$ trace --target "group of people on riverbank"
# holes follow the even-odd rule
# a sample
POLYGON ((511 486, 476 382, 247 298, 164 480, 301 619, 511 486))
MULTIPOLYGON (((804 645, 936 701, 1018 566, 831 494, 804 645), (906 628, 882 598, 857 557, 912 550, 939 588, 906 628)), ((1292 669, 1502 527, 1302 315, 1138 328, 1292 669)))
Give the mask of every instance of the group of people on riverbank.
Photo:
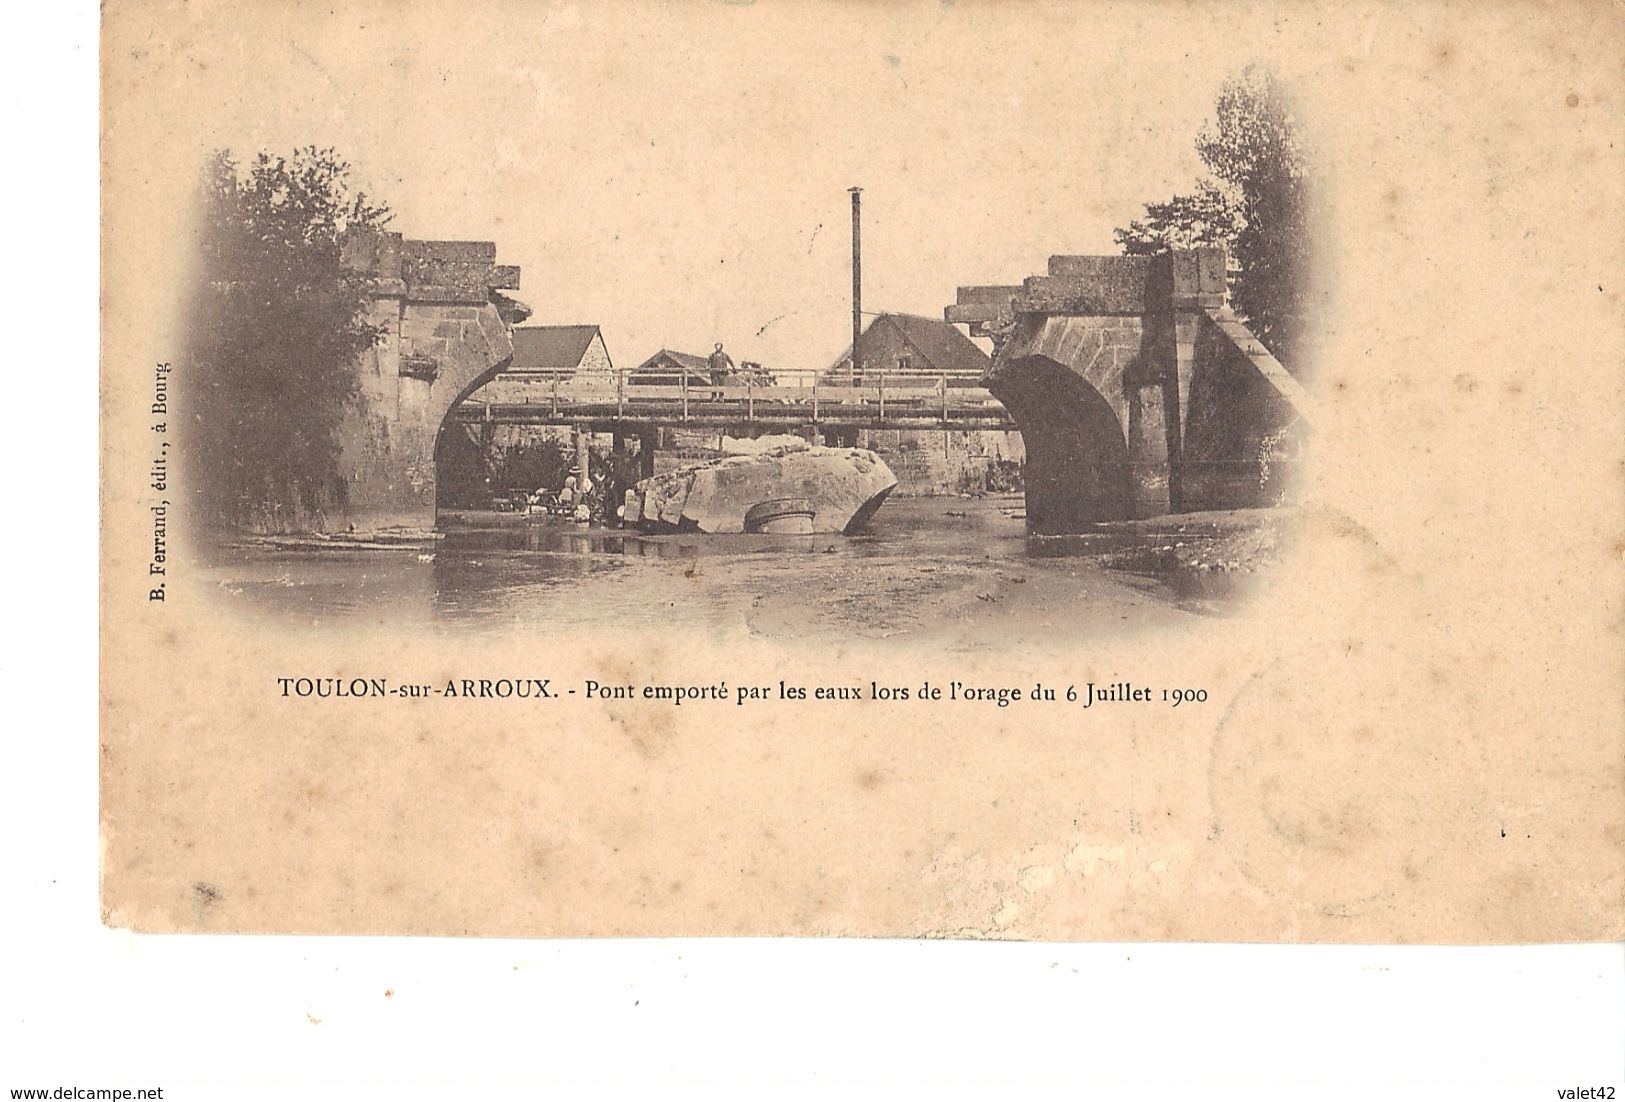
POLYGON ((628 492, 640 478, 634 459, 623 455, 603 455, 590 452, 586 476, 575 470, 566 475, 558 490, 545 485, 530 495, 528 511, 531 515, 549 515, 598 526, 619 527, 623 521, 621 507, 628 492))

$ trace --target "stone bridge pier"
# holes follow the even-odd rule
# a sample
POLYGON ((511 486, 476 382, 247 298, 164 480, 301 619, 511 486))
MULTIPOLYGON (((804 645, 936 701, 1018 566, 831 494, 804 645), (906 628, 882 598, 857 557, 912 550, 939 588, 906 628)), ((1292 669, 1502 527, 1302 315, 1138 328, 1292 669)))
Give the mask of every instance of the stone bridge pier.
POLYGON ((341 432, 341 472, 345 483, 339 526, 365 531, 391 527, 427 528, 435 524, 437 453, 446 431, 463 431, 448 414, 466 397, 506 367, 513 357, 511 328, 530 314, 527 308, 500 292, 519 287, 519 268, 495 263, 496 248, 493 242, 410 240, 397 233, 353 230, 342 243, 342 261, 348 269, 371 277, 371 320, 383 328, 383 339, 358 361, 357 399, 348 407, 341 432))
POLYGON ((1040 534, 1077 533, 1096 523, 1177 512, 1276 504, 1284 491, 1281 476, 1312 416, 1309 397, 1227 306, 1225 254, 1220 249, 1198 249, 1153 257, 1051 256, 1046 275, 1031 277, 1020 286, 963 286, 944 316, 995 342, 995 355, 985 383, 1018 423, 1026 450, 1026 503, 1029 531, 1040 534))

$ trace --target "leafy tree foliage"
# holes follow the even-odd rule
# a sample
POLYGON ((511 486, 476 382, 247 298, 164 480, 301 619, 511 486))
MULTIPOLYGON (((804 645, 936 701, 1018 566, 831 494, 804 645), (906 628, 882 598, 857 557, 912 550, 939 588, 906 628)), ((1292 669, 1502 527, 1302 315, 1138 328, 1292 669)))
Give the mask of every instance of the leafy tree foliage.
POLYGON ((1306 329, 1313 258, 1312 179, 1298 120, 1288 90, 1269 71, 1252 66, 1224 84, 1216 100, 1216 121, 1205 126, 1197 140, 1197 151, 1211 171, 1236 192, 1242 225, 1235 238, 1234 253, 1240 267, 1240 278, 1233 294, 1234 304, 1264 343, 1289 367, 1300 367, 1306 329))
POLYGON ((1272 73, 1259 67, 1249 67, 1223 84, 1216 99, 1215 118, 1201 128, 1195 148, 1214 178, 1200 184, 1195 193, 1148 205, 1146 217, 1116 231, 1117 242, 1131 255, 1148 255, 1168 249, 1211 244, 1225 244, 1240 269, 1232 284, 1232 303, 1265 345, 1292 371, 1302 371, 1308 332, 1318 196, 1310 158, 1289 90, 1272 73))
POLYGON ((1114 238, 1128 256, 1149 256, 1175 249, 1216 246, 1232 249, 1240 224, 1240 218, 1234 202, 1212 179, 1200 181, 1195 192, 1175 196, 1167 202, 1146 204, 1146 218, 1131 221, 1128 226, 1114 231, 1114 238))
POLYGON ((349 167, 333 150, 307 147, 285 158, 261 152, 245 169, 226 150, 216 153, 208 165, 203 186, 199 268, 189 329, 190 452, 197 460, 190 475, 205 522, 273 528, 319 525, 322 509, 343 500, 344 485, 338 475, 339 427, 356 389, 356 359, 380 339, 380 328, 369 322, 365 275, 345 270, 340 261, 340 236, 350 227, 382 227, 390 214, 349 186, 349 167))
POLYGON ((437 451, 438 474, 437 497, 445 507, 464 509, 484 509, 490 506, 493 495, 502 495, 518 490, 559 489, 575 467, 574 452, 555 438, 543 438, 532 442, 509 444, 499 449, 483 447, 466 426, 452 425, 441 437, 437 451))
POLYGON ((572 452, 556 439, 544 438, 527 445, 513 445, 507 449, 501 467, 499 484, 506 488, 518 488, 533 491, 543 488, 559 489, 574 468, 575 458, 572 452))

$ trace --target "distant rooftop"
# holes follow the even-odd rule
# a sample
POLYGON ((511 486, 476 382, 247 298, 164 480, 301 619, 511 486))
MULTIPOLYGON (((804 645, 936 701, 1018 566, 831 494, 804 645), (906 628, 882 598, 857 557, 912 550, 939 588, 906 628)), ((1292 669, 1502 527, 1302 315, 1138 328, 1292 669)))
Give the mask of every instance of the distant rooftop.
MULTIPOLYGON (((873 318, 860 337, 859 358, 867 370, 929 375, 946 375, 957 378, 979 377, 991 367, 991 361, 987 354, 954 325, 942 319, 902 313, 885 313, 873 318), (909 350, 910 362, 901 370, 895 362, 883 363, 882 359, 894 355, 888 351, 901 345, 909 350)), ((844 370, 851 357, 849 346, 828 370, 832 373, 844 370)))
POLYGON ((512 332, 514 352, 511 371, 550 371, 572 370, 578 367, 595 337, 599 336, 600 327, 596 325, 521 326, 512 332))

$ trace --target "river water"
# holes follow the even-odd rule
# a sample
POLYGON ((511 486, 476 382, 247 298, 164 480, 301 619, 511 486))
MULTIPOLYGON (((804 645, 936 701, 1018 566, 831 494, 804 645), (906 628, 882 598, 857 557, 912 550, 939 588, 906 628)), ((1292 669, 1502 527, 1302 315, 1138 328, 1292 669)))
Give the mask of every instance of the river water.
POLYGON ((488 514, 464 515, 445 528, 443 538, 414 547, 389 549, 236 547, 216 554, 202 569, 228 600, 279 619, 318 626, 362 622, 495 634, 580 625, 629 628, 680 623, 722 629, 741 626, 769 636, 949 637, 986 639, 1061 617, 1070 625, 1118 626, 1125 619, 1219 615, 1230 610, 1239 592, 1234 577, 1172 569, 1156 553, 1169 547, 1167 532, 1105 533, 1061 543, 1028 540, 1020 514, 1022 498, 1015 497, 891 499, 878 511, 866 533, 850 536, 643 534, 589 528, 555 520, 488 514))

